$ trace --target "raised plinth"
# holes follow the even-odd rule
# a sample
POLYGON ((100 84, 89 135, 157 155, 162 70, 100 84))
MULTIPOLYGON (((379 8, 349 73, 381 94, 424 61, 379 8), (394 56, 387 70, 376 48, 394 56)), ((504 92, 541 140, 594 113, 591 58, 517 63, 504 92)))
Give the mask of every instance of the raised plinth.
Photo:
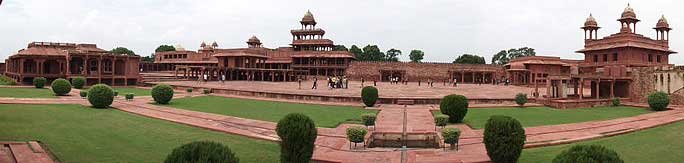
POLYGON ((439 138, 434 128, 434 123, 432 119, 432 115, 428 109, 415 109, 393 108, 381 110, 378 116, 375 129, 372 133, 369 148, 380 147, 400 148, 404 146, 411 148, 439 148, 439 138))

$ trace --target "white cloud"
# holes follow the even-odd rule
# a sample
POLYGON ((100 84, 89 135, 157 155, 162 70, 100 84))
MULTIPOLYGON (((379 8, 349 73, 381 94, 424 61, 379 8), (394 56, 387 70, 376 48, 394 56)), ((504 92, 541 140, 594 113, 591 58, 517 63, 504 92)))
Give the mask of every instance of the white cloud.
MULTIPOLYGON (((246 39, 254 35, 260 38, 267 47, 287 46, 292 40, 288 30, 300 27, 298 22, 306 10, 311 10, 319 23, 318 27, 326 29, 326 37, 346 46, 356 45, 377 44, 383 49, 398 48, 406 54, 400 58, 407 60, 410 49, 423 49, 426 53, 426 60, 447 62, 464 53, 482 55, 488 59, 500 50, 525 46, 535 48, 540 55, 552 55, 567 58, 582 58, 581 54, 573 53, 583 46, 583 33, 579 28, 589 13, 593 14, 602 28, 599 33, 601 37, 620 31, 616 21, 628 1, 560 0, 549 1, 515 0, 508 1, 486 0, 481 1, 463 0, 435 0, 431 1, 405 0, 400 1, 392 0, 371 1, 359 0, 332 1, 310 0, 291 0, 287 1, 267 0, 205 0, 201 1, 185 0, 121 0, 117 1, 101 0, 15 0, 4 1, 0 9, 0 59, 5 58, 33 41, 52 41, 97 43, 101 48, 109 49, 119 46, 127 47, 142 55, 150 54, 160 44, 180 44, 189 49, 196 49, 202 41, 217 41, 221 47, 244 47, 246 39)), ((652 29, 661 14, 665 14, 674 29, 671 34, 670 48, 675 51, 684 51, 684 46, 679 40, 684 37, 684 32, 678 32, 684 12, 679 9, 683 2, 671 0, 632 0, 631 3, 641 21, 637 26, 637 32, 651 38, 655 33, 652 29)), ((671 57, 671 63, 684 64, 684 58, 676 54, 671 57)))

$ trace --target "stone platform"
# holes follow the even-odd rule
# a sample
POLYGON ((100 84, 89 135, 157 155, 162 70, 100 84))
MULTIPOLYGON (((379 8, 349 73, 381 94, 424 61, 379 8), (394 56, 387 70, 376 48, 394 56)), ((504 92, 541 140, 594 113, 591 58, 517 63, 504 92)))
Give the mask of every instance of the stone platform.
POLYGON ((41 146, 38 142, 34 141, 25 142, 21 142, 17 141, 18 142, 0 142, 0 163, 54 163, 55 161, 51 158, 49 153, 44 149, 41 146))

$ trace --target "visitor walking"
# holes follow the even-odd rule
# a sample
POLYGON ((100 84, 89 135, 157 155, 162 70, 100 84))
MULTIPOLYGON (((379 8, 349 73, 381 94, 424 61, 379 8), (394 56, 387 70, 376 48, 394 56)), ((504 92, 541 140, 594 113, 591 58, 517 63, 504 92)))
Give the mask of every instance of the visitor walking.
POLYGON ((344 84, 345 89, 348 89, 348 83, 349 85, 348 81, 349 82, 347 78, 346 77, 346 76, 343 78, 344 84))
POLYGON ((362 76, 361 81, 361 87, 364 87, 365 80, 362 76))
POLYGON ((457 79, 454 78, 453 81, 453 87, 457 87, 457 79))
POLYGON ((301 77, 298 77, 298 89, 301 89, 301 84, 302 80, 301 77))
POLYGON ((317 78, 314 78, 313 81, 313 85, 311 89, 317 89, 317 78))
POLYGON ((222 74, 221 77, 221 83, 224 84, 225 84, 226 77, 225 74, 222 74))

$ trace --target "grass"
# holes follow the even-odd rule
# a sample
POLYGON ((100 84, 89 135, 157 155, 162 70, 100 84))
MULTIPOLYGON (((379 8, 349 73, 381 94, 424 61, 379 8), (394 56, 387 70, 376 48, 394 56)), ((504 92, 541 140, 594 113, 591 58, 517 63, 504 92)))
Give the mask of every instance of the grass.
POLYGON ((519 162, 541 162, 545 163, 549 162, 558 154, 565 150, 569 149, 572 145, 583 144, 588 144, 603 145, 616 151, 625 162, 680 162, 684 155, 684 141, 681 140, 684 135, 684 122, 677 122, 677 123, 637 132, 618 136, 564 145, 539 148, 524 149, 519 162))
POLYGON ((140 116, 112 109, 95 109, 78 105, 0 105, 0 141, 19 141, 38 140, 45 144, 62 162, 162 162, 172 149, 186 143, 202 140, 216 141, 227 145, 235 152, 242 162, 279 162, 279 146, 273 142, 259 140, 202 129, 165 121, 140 116))
POLYGON ((37 89, 39 88, 32 88, 34 87, 28 88, 29 87, 25 88, 0 88, 0 97, 4 97, 25 98, 57 98, 52 90, 45 88, 37 89))
POLYGON ((132 93, 136 95, 134 96, 151 96, 151 90, 147 89, 138 88, 134 87, 113 87, 114 90, 119 92, 119 96, 124 96, 129 93, 132 93))
MULTIPOLYGON (((478 129, 484 128, 484 125, 491 115, 504 115, 513 117, 520 121, 522 125, 526 127, 548 125, 562 124, 611 119, 634 116, 651 112, 645 109, 633 107, 622 106, 618 107, 599 107, 591 108, 569 109, 555 109, 547 107, 512 108, 485 108, 469 109, 464 121, 473 128, 478 129)), ((442 114, 438 111, 434 111, 433 114, 442 114)))
POLYGON ((313 119, 317 127, 335 127, 341 123, 360 123, 360 116, 365 113, 375 113, 375 110, 367 110, 357 107, 302 104, 241 99, 231 98, 227 98, 216 96, 202 96, 177 99, 172 100, 169 106, 177 108, 225 115, 266 121, 277 122, 283 117, 290 113, 301 113, 306 115, 313 119))

